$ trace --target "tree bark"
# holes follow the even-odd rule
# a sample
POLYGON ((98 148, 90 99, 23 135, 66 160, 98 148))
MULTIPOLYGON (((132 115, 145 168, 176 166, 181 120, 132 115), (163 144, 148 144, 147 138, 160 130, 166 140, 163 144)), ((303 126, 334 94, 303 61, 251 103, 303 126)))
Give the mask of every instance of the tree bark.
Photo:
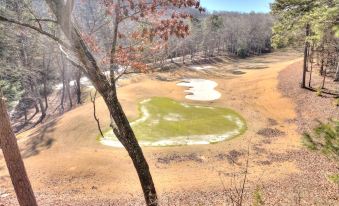
MULTIPOLYGON (((111 125, 115 134, 127 151, 132 160, 140 181, 143 191, 145 199, 147 205, 152 206, 158 205, 158 202, 155 188, 148 164, 139 145, 134 133, 118 100, 116 92, 116 88, 114 76, 114 72, 111 71, 110 80, 107 80, 106 75, 103 74, 98 65, 93 55, 82 38, 80 32, 71 20, 72 8, 74 4, 74 0, 68 0, 65 5, 63 1, 55 0, 45 0, 51 9, 56 16, 59 25, 63 32, 72 44, 72 46, 78 58, 86 69, 81 70, 90 79, 93 85, 102 96, 109 110, 110 116, 113 120, 111 125)), ((114 55, 114 50, 110 53, 114 55)), ((111 61, 111 66, 115 63, 111 61)))
POLYGON ((81 71, 79 70, 77 71, 76 72, 76 84, 75 86, 77 98, 77 104, 81 104, 82 103, 81 98, 81 81, 80 83, 81 77, 81 71))
POLYGON ((50 59, 49 59, 47 64, 46 62, 46 58, 44 54, 43 57, 43 66, 45 70, 43 76, 44 74, 43 79, 43 85, 44 95, 45 105, 45 109, 47 110, 49 105, 48 104, 48 91, 47 86, 48 76, 50 64, 50 59))
POLYGON ((44 80, 43 88, 44 90, 44 94, 45 108, 47 110, 49 105, 48 104, 48 97, 47 84, 47 80, 44 80))
POLYGON ((310 53, 309 60, 310 65, 311 69, 310 67, 309 77, 309 81, 308 85, 310 89, 311 87, 312 77, 313 69, 313 65, 314 61, 313 63, 314 57, 314 42, 311 49, 311 55, 310 53))
POLYGON ((327 72, 327 68, 325 68, 323 77, 322 86, 321 88, 324 89, 325 87, 326 78, 327 72))
POLYGON ((64 74, 65 72, 63 67, 62 72, 62 84, 61 99, 60 106, 63 114, 64 110, 64 106, 65 92, 65 87, 66 87, 65 83, 66 85, 65 80, 65 74, 64 74))
POLYGON ((101 137, 104 137, 104 135, 102 131, 99 119, 96 114, 96 100, 97 92, 96 90, 94 94, 92 97, 92 92, 90 92, 91 101, 93 105, 93 115, 95 120, 97 124, 98 129, 100 133, 101 137))
POLYGON ((72 96, 70 86, 70 81, 68 77, 66 83, 66 88, 67 94, 69 101, 69 105, 71 109, 73 107, 72 96))
POLYGON ((334 81, 339 81, 339 62, 337 62, 336 72, 334 81))
POLYGON ((311 66, 311 67, 309 75, 309 84, 308 85, 310 89, 311 87, 312 78, 313 68, 313 62, 310 62, 311 66))
POLYGON ((33 127, 34 127, 42 122, 45 118, 47 114, 46 113, 46 108, 45 108, 42 100, 39 96, 36 100, 38 103, 41 111, 41 115, 37 122, 35 123, 33 127))
POLYGON ((20 206, 37 206, 37 203, 29 180, 25 168, 24 163, 22 159, 16 138, 11 127, 4 100, 2 98, 0 94, 0 145, 3 152, 4 158, 10 174, 11 180, 15 190, 17 197, 20 206))
MULTIPOLYGON (((309 44, 307 40, 306 40, 305 44, 304 55, 304 61, 303 70, 301 86, 302 88, 306 88, 306 74, 308 69, 307 66, 308 50, 309 44)), ((306 39, 309 35, 310 30, 310 26, 308 23, 306 26, 306 39)))
POLYGON ((324 71, 324 57, 321 57, 321 61, 320 70, 320 75, 323 75, 324 71))
POLYGON ((115 135, 123 145, 126 149, 133 162, 135 168, 139 177, 139 180, 141 184, 145 199, 148 206, 154 206, 158 205, 158 202, 155 188, 148 164, 144 156, 141 148, 130 125, 126 116, 117 98, 115 88, 111 88, 110 90, 106 91, 99 91, 103 97, 110 112, 111 116, 114 120, 114 122, 111 126, 115 135))

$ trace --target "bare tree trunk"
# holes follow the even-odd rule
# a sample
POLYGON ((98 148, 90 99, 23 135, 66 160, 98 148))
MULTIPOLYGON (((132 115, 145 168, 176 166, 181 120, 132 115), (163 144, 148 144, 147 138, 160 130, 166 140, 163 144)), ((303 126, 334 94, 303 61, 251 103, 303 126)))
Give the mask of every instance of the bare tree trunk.
POLYGON ((324 71, 324 58, 323 56, 321 60, 320 71, 320 75, 323 75, 324 71))
POLYGON ((37 98, 37 101, 39 105, 41 111, 41 115, 37 122, 34 124, 34 127, 39 124, 45 119, 46 115, 46 108, 44 106, 43 102, 41 98, 37 98))
POLYGON ((64 105, 65 91, 65 80, 63 76, 62 84, 63 82, 62 90, 61 99, 61 103, 60 104, 62 112, 64 112, 64 105))
POLYGON ((29 180, 25 168, 24 163, 22 159, 16 138, 11 127, 4 100, 3 101, 2 97, 0 93, 0 145, 10 174, 11 180, 15 190, 17 197, 20 206, 37 206, 37 203, 29 180))
POLYGON ((70 108, 72 108, 73 107, 72 96, 70 88, 70 81, 71 80, 67 79, 66 84, 66 89, 69 101, 70 108))
POLYGON ((311 68, 310 67, 309 78, 309 83, 308 85, 310 89, 311 87, 312 76, 313 70, 313 65, 314 61, 313 63, 314 57, 314 44, 313 44, 311 49, 311 53, 309 57, 309 61, 311 68))
MULTIPOLYGON (((304 55, 304 59, 303 72, 301 86, 302 88, 306 88, 306 74, 308 69, 307 66, 308 50, 309 44, 306 39, 306 41, 305 44, 304 55)), ((306 38, 309 36, 310 25, 308 23, 306 26, 306 38)))
POLYGON ((27 123, 31 121, 40 111, 38 104, 35 102, 34 108, 35 106, 35 112, 27 121, 27 123))
MULTIPOLYGON (((90 79, 94 86, 103 98, 109 110, 109 115, 113 120, 111 126, 113 129, 114 133, 125 148, 131 158, 138 175, 147 206, 158 206, 158 201, 156 191, 148 164, 139 145, 134 133, 119 102, 117 96, 114 74, 114 67, 111 68, 110 80, 108 80, 105 74, 100 69, 95 58, 81 36, 81 32, 77 28, 75 24, 71 20, 72 11, 75 1, 73 0, 62 1, 58 0, 45 0, 48 5, 57 18, 57 22, 71 44, 77 58, 83 66, 79 66, 87 77, 90 79)), ((115 40, 118 32, 114 32, 115 40)), ((120 9, 120 7, 116 5, 115 9, 120 9)), ((111 52, 113 58, 115 53, 111 52)), ((116 65, 112 61, 111 65, 116 65)), ((118 30, 116 26, 114 30, 118 30)), ((113 50, 114 46, 112 46, 112 51, 113 50)))
POLYGON ((312 76, 313 70, 313 62, 309 63, 311 64, 311 67, 309 75, 309 84, 308 85, 310 89, 311 87, 312 76))
POLYGON ((93 115, 95 120, 97 124, 98 129, 100 133, 101 137, 104 137, 104 135, 101 128, 100 123, 100 121, 96 114, 96 100, 97 92, 96 90, 94 94, 92 97, 92 92, 90 92, 90 95, 91 101, 93 105, 93 115))
POLYGON ((325 88, 325 84, 327 72, 327 68, 325 68, 323 77, 322 86, 321 88, 324 89, 325 88))
POLYGON ((45 110, 47 110, 48 106, 48 91, 47 86, 48 76, 50 63, 50 59, 49 59, 47 64, 46 62, 46 58, 44 54, 43 59, 43 66, 45 70, 44 73, 43 81, 44 79, 43 86, 44 94, 45 106, 45 110))
POLYGON ((102 95, 110 112, 111 116, 114 120, 111 126, 115 135, 123 145, 125 147, 131 158, 138 174, 139 178, 143 191, 146 202, 148 206, 154 206, 158 205, 158 202, 155 188, 148 164, 139 145, 134 133, 122 108, 118 100, 116 95, 115 88, 112 88, 111 91, 99 91, 102 95))
POLYGON ((339 62, 337 62, 336 72, 334 81, 339 81, 339 62))
POLYGON ((44 88, 44 94, 45 108, 47 110, 49 105, 48 104, 48 96, 47 92, 48 94, 47 89, 47 79, 45 79, 44 82, 43 86, 44 88))
MULTIPOLYGON (((31 121, 40 111, 38 104, 37 105, 35 98, 34 101, 35 102, 34 105, 35 109, 35 113, 29 118, 26 120, 24 125, 31 121)), ((25 112, 27 113, 27 108, 25 108, 25 112)))
MULTIPOLYGON (((154 184, 149 168, 148 164, 145 158, 141 148, 132 129, 126 116, 118 100, 116 88, 116 82, 115 77, 114 70, 117 66, 115 62, 115 54, 116 50, 119 19, 120 0, 115 1, 119 5, 115 7, 115 12, 116 14, 114 24, 113 42, 112 43, 110 65, 110 82, 105 83, 104 81, 100 81, 98 74, 95 74, 92 79, 95 86, 98 91, 102 96, 110 112, 111 120, 111 126, 115 135, 125 148, 131 158, 138 175, 144 195, 145 201, 148 206, 158 206, 158 200, 154 184)), ((88 60, 93 58, 92 54, 86 54, 88 60)), ((99 68, 96 64, 92 66, 96 67, 98 68, 93 68, 92 71, 99 70, 99 68)), ((82 41, 80 38, 80 43, 82 41)))
POLYGON ((24 108, 24 120, 25 120, 24 124, 26 124, 28 119, 27 116, 27 110, 28 109, 24 108))
POLYGON ((30 83, 31 87, 31 92, 34 98, 37 103, 38 108, 40 108, 41 115, 39 119, 34 125, 34 127, 42 122, 43 120, 46 116, 46 109, 42 100, 40 96, 39 91, 37 91, 37 85, 35 81, 33 80, 32 79, 30 83))
POLYGON ((184 66, 185 63, 185 54, 183 50, 182 62, 184 66))
POLYGON ((82 103, 81 98, 81 81, 80 83, 81 75, 81 71, 79 70, 77 71, 76 72, 76 80, 75 78, 76 84, 75 86, 77 98, 77 104, 81 104, 82 103))
POLYGON ((61 52, 61 65, 62 63, 61 68, 62 66, 61 70, 62 84, 61 99, 60 105, 62 113, 64 112, 64 104, 66 84, 65 73, 65 67, 63 59, 63 55, 61 52))

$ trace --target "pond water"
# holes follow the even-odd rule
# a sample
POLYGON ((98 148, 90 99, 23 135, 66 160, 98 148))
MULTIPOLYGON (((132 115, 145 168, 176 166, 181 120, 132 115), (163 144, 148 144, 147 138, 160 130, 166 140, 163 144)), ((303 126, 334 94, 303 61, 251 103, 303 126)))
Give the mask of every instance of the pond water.
MULTIPOLYGON (((210 144, 220 142, 234 137, 243 133, 246 129, 246 124, 244 119, 234 111, 226 108, 222 108, 202 106, 192 105, 178 102, 168 98, 160 97, 150 98, 139 103, 140 117, 130 123, 141 146, 172 146, 187 145, 210 144)), ((105 138, 101 138, 100 141, 102 144, 114 147, 123 147, 111 130, 104 134, 105 138)))

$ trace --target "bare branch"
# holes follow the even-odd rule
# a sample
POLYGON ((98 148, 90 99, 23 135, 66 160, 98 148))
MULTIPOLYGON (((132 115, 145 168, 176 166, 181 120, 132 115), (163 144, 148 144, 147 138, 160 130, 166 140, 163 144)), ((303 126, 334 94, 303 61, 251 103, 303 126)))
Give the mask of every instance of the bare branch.
POLYGON ((0 15, 0 21, 11 23, 28 28, 32 29, 46 36, 55 41, 61 45, 67 48, 72 48, 69 45, 57 37, 49 33, 38 27, 25 23, 12 19, 10 19, 6 17, 0 15))
POLYGON ((96 105, 95 101, 96 103, 97 90, 96 89, 94 95, 93 96, 91 91, 90 94, 91 101, 93 105, 93 112, 94 118, 97 124, 97 126, 101 136, 104 138, 104 137, 100 124, 100 122, 96 114, 96 105))

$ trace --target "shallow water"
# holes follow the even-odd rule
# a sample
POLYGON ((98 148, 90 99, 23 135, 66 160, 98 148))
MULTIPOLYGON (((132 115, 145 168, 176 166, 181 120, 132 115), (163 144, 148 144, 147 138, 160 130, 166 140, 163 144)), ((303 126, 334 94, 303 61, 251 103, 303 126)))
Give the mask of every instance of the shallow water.
MULTIPOLYGON (((232 110, 225 108, 208 107, 204 106, 191 105, 178 102, 168 98, 158 97, 145 100, 139 103, 140 117, 130 123, 141 146, 167 146, 190 145, 208 144, 220 142, 231 138, 241 134, 246 130, 246 124, 243 118, 238 114, 232 110)), ((121 143, 116 138, 111 130, 105 133, 105 138, 101 138, 100 142, 105 145, 115 147, 122 147, 121 143)))

